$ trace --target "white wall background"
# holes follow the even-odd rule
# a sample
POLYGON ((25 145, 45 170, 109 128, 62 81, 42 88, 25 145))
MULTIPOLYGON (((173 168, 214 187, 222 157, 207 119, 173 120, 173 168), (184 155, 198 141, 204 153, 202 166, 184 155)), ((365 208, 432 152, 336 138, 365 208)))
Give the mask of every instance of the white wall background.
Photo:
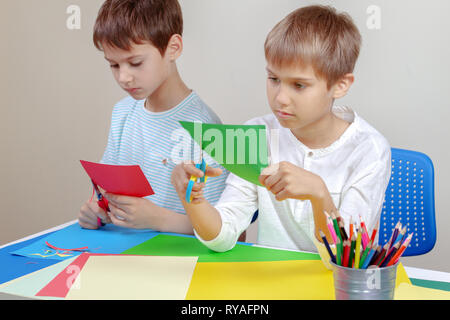
MULTIPOLYGON (((436 177, 436 213, 438 228, 437 244, 432 252, 423 256, 404 258, 405 265, 450 272, 450 236, 446 229, 450 224, 445 200, 450 191, 449 116, 450 81, 448 75, 450 68, 449 18, 450 2, 445 0, 418 1, 394 0, 376 0, 305 1, 293 0, 180 0, 184 13, 184 54, 179 60, 179 68, 183 78, 215 110, 225 123, 241 123, 251 118, 270 112, 266 99, 263 45, 267 33, 279 20, 298 7, 311 4, 329 4, 352 15, 363 37, 363 44, 356 70, 356 82, 347 96, 335 103, 350 106, 387 137, 392 146, 421 151, 429 155, 434 162, 436 177), (370 15, 366 11, 373 4, 381 9, 380 29, 369 29, 366 24, 370 15)), ((99 160, 105 147, 112 107, 125 93, 118 88, 102 55, 92 44, 92 27, 102 0, 3 0, 0 4, 0 87, 2 98, 0 105, 1 172, 0 193, 0 243, 6 243, 76 218, 81 203, 91 195, 90 185, 79 164, 78 159, 99 160), (68 30, 66 8, 77 4, 81 10, 81 29, 68 30)), ((250 238, 255 237, 252 229, 250 238)))

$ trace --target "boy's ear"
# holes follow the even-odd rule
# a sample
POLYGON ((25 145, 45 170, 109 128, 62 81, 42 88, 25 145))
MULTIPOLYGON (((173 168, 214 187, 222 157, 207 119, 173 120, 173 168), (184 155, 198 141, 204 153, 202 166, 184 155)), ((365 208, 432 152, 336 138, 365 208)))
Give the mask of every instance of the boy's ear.
POLYGON ((169 40, 165 53, 171 62, 174 62, 181 55, 183 48, 183 43, 181 35, 177 34, 173 34, 169 40))
POLYGON ((347 93, 354 81, 354 76, 352 73, 348 73, 343 76, 335 83, 333 87, 334 87, 333 98, 337 99, 343 97, 347 93))

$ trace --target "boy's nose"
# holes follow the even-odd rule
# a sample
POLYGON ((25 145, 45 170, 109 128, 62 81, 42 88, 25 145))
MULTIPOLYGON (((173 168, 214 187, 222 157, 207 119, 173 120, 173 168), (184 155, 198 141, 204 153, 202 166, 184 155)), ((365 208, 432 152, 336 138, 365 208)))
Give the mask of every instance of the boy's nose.
POLYGON ((123 83, 121 84, 126 84, 132 81, 132 76, 128 71, 124 70, 120 70, 119 77, 119 82, 123 83))
POLYGON ((289 105, 290 101, 290 99, 285 89, 281 86, 280 87, 275 98, 277 103, 281 106, 285 105, 289 105))

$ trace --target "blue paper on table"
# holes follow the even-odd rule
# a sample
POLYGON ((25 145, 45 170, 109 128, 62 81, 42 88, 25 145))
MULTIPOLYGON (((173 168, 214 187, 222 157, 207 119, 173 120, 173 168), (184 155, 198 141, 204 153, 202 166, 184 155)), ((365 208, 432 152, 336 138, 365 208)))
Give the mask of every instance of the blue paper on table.
POLYGON ((96 253, 118 254, 146 241, 161 233, 151 230, 140 230, 124 228, 109 224, 97 230, 82 229, 78 222, 63 229, 54 232, 46 237, 44 237, 26 247, 10 252, 11 254, 35 258, 48 259, 54 259, 59 261, 67 259, 81 254, 83 252, 77 251, 72 251, 56 250, 49 247, 46 242, 57 248, 68 249, 73 249, 83 247, 89 247, 85 252, 96 253))
POLYGON ((59 260, 47 259, 32 258, 20 256, 11 255, 10 252, 21 248, 29 245, 39 240, 48 235, 41 235, 41 236, 10 245, 4 248, 0 249, 0 265, 1 269, 0 276, 0 284, 4 283, 17 278, 36 271, 54 264, 60 262, 59 260))

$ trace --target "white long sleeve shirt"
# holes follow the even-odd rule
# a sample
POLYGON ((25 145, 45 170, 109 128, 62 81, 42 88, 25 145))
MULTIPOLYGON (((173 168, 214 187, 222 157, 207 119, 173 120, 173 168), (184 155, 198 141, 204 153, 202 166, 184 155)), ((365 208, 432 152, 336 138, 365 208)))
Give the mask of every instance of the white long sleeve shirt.
MULTIPOLYGON (((318 149, 310 149, 298 140, 289 129, 282 127, 273 114, 250 120, 247 124, 261 124, 266 126, 272 163, 286 161, 319 175, 325 183, 336 207, 344 220, 347 228, 351 215, 354 221, 359 221, 359 214, 363 217, 369 229, 379 220, 386 188, 390 179, 391 157, 390 146, 386 139, 375 129, 348 107, 333 107, 333 114, 351 123, 339 139, 326 148, 318 149), (279 132, 279 153, 276 153, 277 146, 270 140, 269 132, 279 132)), ((215 207, 219 211, 222 221, 221 230, 215 239, 205 241, 196 233, 197 238, 212 250, 223 252, 233 248, 239 236, 249 225, 255 211, 259 209, 257 243, 262 245, 306 251, 317 252, 314 230, 313 210, 310 201, 291 199, 277 201, 274 195, 265 188, 255 185, 240 178, 233 174, 229 174, 224 192, 215 207)))

